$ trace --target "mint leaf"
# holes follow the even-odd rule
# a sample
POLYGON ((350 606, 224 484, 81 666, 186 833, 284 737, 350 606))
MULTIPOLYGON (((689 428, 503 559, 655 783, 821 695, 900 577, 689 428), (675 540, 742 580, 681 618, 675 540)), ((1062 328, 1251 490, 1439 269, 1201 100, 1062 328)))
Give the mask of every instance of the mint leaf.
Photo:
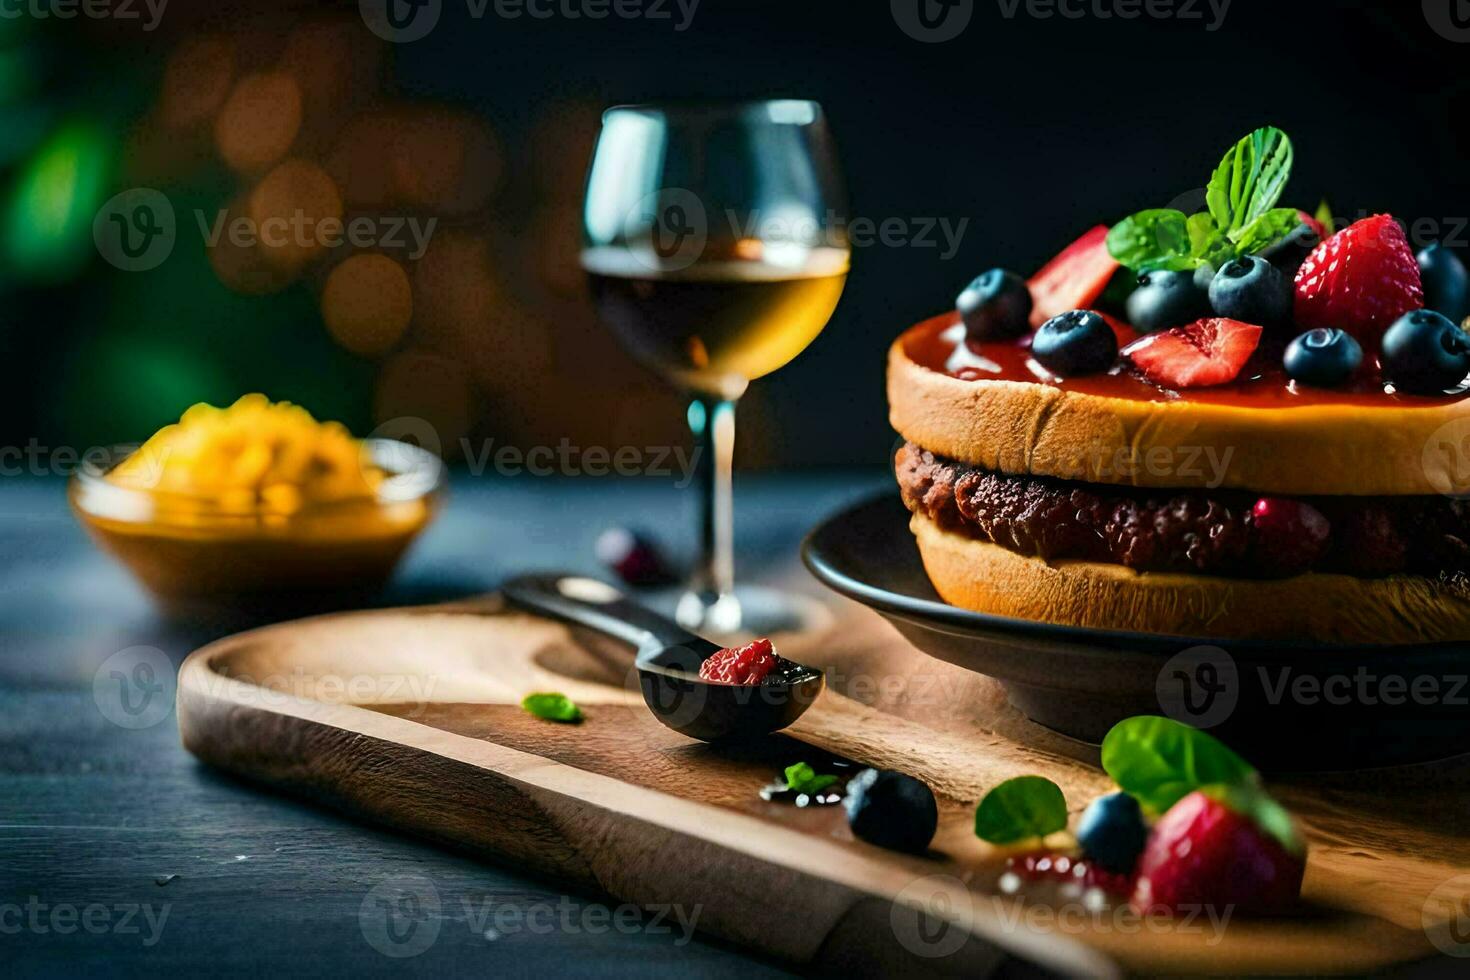
POLYGON ((1233 751, 1210 735, 1165 717, 1138 716, 1121 721, 1110 730, 1102 743, 1101 758, 1103 768, 1121 788, 1154 814, 1162 814, 1190 792, 1211 785, 1258 785, 1258 776, 1255 770, 1233 751))
POLYGON ((1005 781, 990 790, 981 801, 976 809, 975 830, 977 837, 994 844, 1008 844, 1035 837, 1041 837, 1065 829, 1067 822, 1066 803, 1061 789, 1051 780, 1038 776, 1020 776, 1005 781))
POLYGON ((1294 821, 1286 809, 1282 806, 1263 789, 1253 784, 1239 784, 1224 786, 1208 786, 1201 789, 1205 794, 1224 804, 1232 810, 1250 819, 1264 832, 1278 841, 1288 852, 1299 855, 1304 852, 1305 846, 1294 821))
POLYGON ((1246 227, 1271 210, 1279 199, 1290 175, 1294 154, 1292 143, 1285 133, 1274 127, 1263 127, 1242 138, 1224 157, 1217 167, 1207 188, 1207 206, 1217 225, 1228 235, 1246 227))
POLYGON ((1191 256, 1191 242, 1187 217, 1180 211, 1169 209, 1153 209, 1140 212, 1122 220, 1109 231, 1106 244, 1110 253, 1121 264, 1138 271, 1154 269, 1172 269, 1179 270, 1193 268, 1191 256))
POLYGON ((1188 228, 1191 244, 1191 254, 1197 260, 1196 265, 1208 265, 1216 269, 1235 257, 1234 249, 1228 239, 1221 233, 1212 216, 1207 212, 1200 212, 1188 218, 1188 228))
POLYGON ((571 699, 560 693, 535 693, 527 695, 520 704, 527 712, 541 719, 563 723, 580 723, 584 717, 580 709, 571 699))
POLYGON ((787 788, 795 792, 811 795, 829 787, 839 781, 836 775, 817 775, 813 767, 804 762, 799 762, 785 769, 784 774, 787 788))
POLYGON ((1241 255, 1250 255, 1258 253, 1290 235, 1303 225, 1297 209, 1282 208, 1271 210, 1257 218, 1248 225, 1228 235, 1241 255))

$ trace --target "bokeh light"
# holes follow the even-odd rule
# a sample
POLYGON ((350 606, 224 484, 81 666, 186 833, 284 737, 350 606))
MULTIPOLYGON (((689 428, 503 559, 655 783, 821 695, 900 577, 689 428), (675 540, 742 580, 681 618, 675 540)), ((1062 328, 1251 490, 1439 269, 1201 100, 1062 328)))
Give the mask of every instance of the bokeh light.
POLYGON ((380 356, 395 346, 407 330, 413 311, 412 290, 408 274, 400 263, 382 254, 367 253, 352 256, 337 265, 327 277, 321 297, 321 309, 326 327, 336 341, 349 351, 366 356, 380 356))
POLYGON ((259 234, 262 253, 268 261, 283 268, 298 270, 322 252, 326 243, 324 237, 334 226, 338 237, 342 231, 343 204, 334 181, 322 168, 307 160, 289 159, 271 170, 251 192, 248 198, 248 214, 259 234))
POLYGON ((296 280, 296 271, 267 260, 258 241, 237 236, 230 230, 243 220, 248 228, 247 203, 243 196, 230 203, 223 216, 220 235, 212 244, 206 243, 210 264, 219 280, 232 291, 247 295, 266 295, 278 292, 296 280))
POLYGON ((215 141, 221 158, 232 168, 243 173, 258 173, 285 157, 295 141, 302 123, 302 96, 297 80, 288 73, 276 71, 248 75, 238 81, 215 121, 215 141))

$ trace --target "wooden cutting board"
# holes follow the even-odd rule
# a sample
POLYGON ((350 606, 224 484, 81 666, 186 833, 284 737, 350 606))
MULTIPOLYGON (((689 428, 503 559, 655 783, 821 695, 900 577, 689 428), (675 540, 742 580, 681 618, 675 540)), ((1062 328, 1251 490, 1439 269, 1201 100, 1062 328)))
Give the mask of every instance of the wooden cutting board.
POLYGON ((1139 920, 1124 916, 1052 915, 996 891, 1006 856, 973 837, 973 807, 987 788, 1010 776, 1039 772, 1059 782, 1075 812, 1110 785, 1095 765, 1095 749, 1042 730, 1011 709, 994 682, 921 655, 869 611, 844 602, 829 631, 778 640, 783 654, 828 669, 830 688, 791 732, 736 751, 713 749, 662 728, 641 704, 630 651, 590 634, 507 610, 494 597, 450 606, 343 614, 269 627, 222 640, 193 653, 180 670, 178 716, 185 747, 211 764, 366 818, 634 904, 697 907, 701 929, 797 964, 825 969, 923 969, 944 973, 991 974, 1016 957, 1063 974, 1098 976, 1118 972, 1355 973, 1437 953, 1427 931, 1470 908, 1470 762, 1275 782, 1276 794, 1299 816, 1312 844, 1304 891, 1310 909, 1289 919, 1139 920), (851 838, 840 808, 802 809, 761 800, 757 791, 793 761, 822 762, 825 754, 918 775, 941 797, 941 826, 929 856, 894 854, 851 838), (517 707, 524 693, 559 689, 585 707, 585 723, 566 727, 532 718, 517 707))

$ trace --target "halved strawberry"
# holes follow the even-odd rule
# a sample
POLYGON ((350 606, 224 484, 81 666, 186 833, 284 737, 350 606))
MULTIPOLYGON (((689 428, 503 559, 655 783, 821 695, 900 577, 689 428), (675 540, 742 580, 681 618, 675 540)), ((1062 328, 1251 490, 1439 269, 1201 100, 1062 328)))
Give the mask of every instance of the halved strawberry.
POLYGON ((1388 326, 1405 313, 1424 307, 1420 268, 1399 224, 1390 215, 1378 215, 1355 223, 1323 242, 1307 256, 1296 275, 1295 321, 1302 330, 1323 327, 1342 329, 1354 335, 1365 347, 1376 343, 1388 326))
POLYGON ((1027 282, 1033 298, 1031 325, 1037 327, 1053 317, 1072 310, 1088 308, 1101 296, 1120 264, 1108 252, 1106 241, 1109 230, 1107 225, 1099 225, 1086 233, 1065 249, 1027 282))
POLYGON ((1185 326, 1149 334, 1131 344, 1121 352, 1150 381, 1170 390, 1226 384, 1236 378, 1259 344, 1263 327, 1223 318, 1207 318, 1185 326))

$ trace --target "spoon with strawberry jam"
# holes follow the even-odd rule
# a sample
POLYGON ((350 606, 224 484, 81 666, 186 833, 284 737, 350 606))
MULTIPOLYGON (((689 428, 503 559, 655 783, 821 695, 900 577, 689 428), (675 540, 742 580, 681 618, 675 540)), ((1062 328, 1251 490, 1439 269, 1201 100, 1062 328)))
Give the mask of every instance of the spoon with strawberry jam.
POLYGON ((502 595, 512 606, 591 629, 634 646, 636 665, 645 702, 661 723, 680 733, 709 743, 761 737, 788 727, 804 713, 825 686, 824 672, 780 657, 769 639, 762 638, 739 647, 724 647, 691 633, 667 618, 641 606, 610 585, 594 579, 550 574, 522 576, 502 586, 502 595))

